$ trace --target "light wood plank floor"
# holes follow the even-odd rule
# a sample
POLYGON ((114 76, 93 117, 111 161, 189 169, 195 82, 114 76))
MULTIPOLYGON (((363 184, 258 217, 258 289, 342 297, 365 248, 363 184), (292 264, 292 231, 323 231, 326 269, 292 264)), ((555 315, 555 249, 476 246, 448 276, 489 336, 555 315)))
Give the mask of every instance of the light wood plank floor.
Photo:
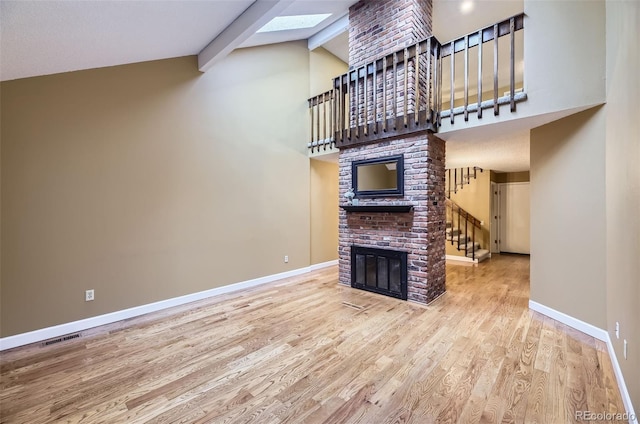
POLYGON ((503 255, 477 266, 447 265, 447 293, 427 307, 339 286, 335 267, 253 289, 204 301, 85 332, 82 338, 49 347, 29 346, 3 352, 0 402, 2 423, 80 422, 85 423, 421 423, 575 423, 575 411, 624 412, 605 344, 528 309, 529 258, 503 255))

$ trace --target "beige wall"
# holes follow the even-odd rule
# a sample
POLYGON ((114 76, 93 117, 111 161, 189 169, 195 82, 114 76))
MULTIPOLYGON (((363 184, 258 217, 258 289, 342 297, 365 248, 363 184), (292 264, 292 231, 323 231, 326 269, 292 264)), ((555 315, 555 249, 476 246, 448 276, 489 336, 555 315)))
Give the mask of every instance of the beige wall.
POLYGON ((331 90, 332 86, 333 78, 345 73, 348 69, 348 65, 340 59, 321 47, 309 52, 310 74, 310 97, 331 90))
POLYGON ((7 336, 302 267, 310 264, 310 176, 306 145, 308 118, 306 96, 309 90, 309 55, 305 41, 236 51, 205 74, 198 73, 195 56, 4 82, 1 86, 2 280, 2 337, 7 336), (84 290, 95 289, 96 301, 84 302, 84 290))
MULTIPOLYGON (((338 180, 337 149, 321 149, 310 157, 325 156, 328 152, 334 158, 328 161, 311 159, 311 263, 315 264, 330 261, 337 259, 338 237, 338 180)), ((321 47, 309 52, 310 96, 320 94, 331 89, 333 78, 347 71, 349 65, 321 47)))
POLYGON ((640 260, 640 149, 640 122, 637 115, 640 110, 640 86, 637 75, 640 68, 640 56, 638 48, 640 29, 640 3, 636 1, 606 1, 607 33, 607 94, 606 117, 606 195, 607 299, 607 328, 637 414, 640 410, 640 260), (629 346, 628 360, 623 358, 623 339, 627 339, 629 346), (620 322, 620 340, 615 337, 615 322, 620 322))
POLYGON ((606 276, 605 225, 605 141, 605 112, 600 106, 531 130, 530 152, 531 168, 530 172, 531 230, 531 300, 547 306, 600 328, 606 328, 606 299, 605 280, 606 276))
POLYGON ((580 1, 564 0, 545 1, 527 0, 524 2, 525 22, 525 90, 529 98, 523 108, 527 110, 527 114, 534 115, 599 104, 605 101, 605 23, 603 17, 605 13, 605 0, 580 1))
MULTIPOLYGON (((490 177, 491 173, 488 169, 482 172, 478 171, 476 179, 471 179, 470 184, 458 189, 457 193, 451 192, 451 199, 468 212, 478 219, 485 222, 480 233, 476 232, 476 241, 480 242, 481 248, 490 250, 490 214, 491 196, 490 177)), ((448 242, 446 248, 446 254, 453 255, 464 256, 464 251, 460 252, 448 242)))
POLYGON ((338 187, 338 164, 334 163, 311 159, 311 166, 311 264, 316 264, 338 259, 338 202, 339 198, 338 187))

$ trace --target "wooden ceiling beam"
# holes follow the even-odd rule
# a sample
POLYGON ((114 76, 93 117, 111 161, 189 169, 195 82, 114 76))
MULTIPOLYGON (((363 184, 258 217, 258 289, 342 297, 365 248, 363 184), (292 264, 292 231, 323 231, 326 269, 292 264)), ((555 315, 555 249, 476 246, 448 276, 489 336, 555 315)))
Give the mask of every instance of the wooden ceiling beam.
POLYGON ((205 72, 211 68, 215 63, 225 57, 233 50, 238 47, 258 30, 272 19, 277 16, 295 1, 293 0, 257 0, 205 47, 198 55, 198 67, 201 72, 205 72))

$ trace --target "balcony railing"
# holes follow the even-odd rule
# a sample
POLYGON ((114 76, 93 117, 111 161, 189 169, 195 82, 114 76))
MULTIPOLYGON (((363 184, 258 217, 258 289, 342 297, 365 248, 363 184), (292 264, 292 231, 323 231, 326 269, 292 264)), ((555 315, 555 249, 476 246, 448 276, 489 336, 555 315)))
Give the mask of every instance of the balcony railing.
POLYGON ((453 125, 457 115, 462 115, 466 122, 472 112, 481 120, 485 109, 493 109, 494 115, 499 115, 501 105, 509 104, 511 113, 516 110, 516 103, 527 98, 522 91, 520 72, 515 59, 523 54, 516 49, 516 33, 524 28, 524 15, 520 14, 443 44, 433 36, 413 45, 384 56, 335 78, 332 90, 309 99, 311 122, 311 138, 308 146, 313 150, 322 148, 343 147, 425 131, 437 132, 443 118, 448 118, 453 125), (508 51, 507 73, 500 59, 505 50, 508 51), (483 72, 488 63, 487 57, 492 58, 492 73, 483 72), (492 90, 488 93, 482 90, 488 85, 492 90), (471 77, 473 66, 477 73, 471 77), (503 96, 499 95, 501 90, 507 90, 503 96), (462 66, 462 73, 455 70, 462 66))
POLYGON ((311 120, 310 140, 309 147, 313 150, 322 148, 325 150, 334 146, 335 136, 335 127, 334 123, 335 116, 334 112, 335 108, 334 89, 313 97, 308 100, 311 120))

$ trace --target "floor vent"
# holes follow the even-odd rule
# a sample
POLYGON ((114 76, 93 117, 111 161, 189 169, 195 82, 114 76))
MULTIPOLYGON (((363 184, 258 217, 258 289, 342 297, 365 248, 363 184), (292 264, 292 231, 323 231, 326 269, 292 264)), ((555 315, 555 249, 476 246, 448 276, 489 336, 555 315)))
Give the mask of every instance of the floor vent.
POLYGON ((65 336, 58 338, 49 340, 42 343, 42 346, 47 346, 67 341, 81 337, 81 333, 75 333, 73 334, 65 335, 65 336))
POLYGON ((364 307, 348 302, 344 301, 341 303, 345 306, 358 310, 362 310, 363 308, 364 307))

